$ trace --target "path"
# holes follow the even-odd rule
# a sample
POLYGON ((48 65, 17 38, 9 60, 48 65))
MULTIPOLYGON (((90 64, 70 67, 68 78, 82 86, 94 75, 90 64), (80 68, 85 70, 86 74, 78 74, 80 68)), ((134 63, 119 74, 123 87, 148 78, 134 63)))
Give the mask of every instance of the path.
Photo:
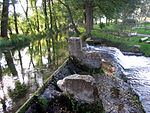
POLYGON ((141 36, 150 37, 150 35, 144 34, 137 34, 137 36, 141 36))
POLYGON ((150 27, 132 27, 132 29, 141 28, 143 28, 150 29, 150 27))
MULTIPOLYGON (((129 32, 128 36, 132 36, 130 35, 134 36, 141 36, 150 37, 150 35, 146 34, 138 34, 134 35, 136 34, 134 32, 133 35, 130 33, 129 32)), ((95 27, 93 28, 99 29, 101 28, 95 27)), ((149 28, 150 30, 150 27, 146 27, 149 28)), ((141 26, 141 28, 142 28, 142 27, 141 26)))

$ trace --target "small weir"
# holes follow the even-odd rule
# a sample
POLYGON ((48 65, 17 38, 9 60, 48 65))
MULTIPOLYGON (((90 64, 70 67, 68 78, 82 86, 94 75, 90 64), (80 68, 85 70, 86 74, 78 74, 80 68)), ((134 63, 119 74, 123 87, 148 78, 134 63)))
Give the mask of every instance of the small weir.
POLYGON ((133 55, 127 55, 129 54, 123 55, 123 54, 119 49, 112 47, 100 47, 88 46, 87 44, 86 50, 91 50, 98 51, 103 54, 109 54, 117 63, 121 65, 123 73, 125 74, 128 80, 127 82, 128 82, 133 89, 134 92, 138 95, 141 102, 146 112, 146 113, 150 113, 150 57, 138 56, 131 54, 133 55))

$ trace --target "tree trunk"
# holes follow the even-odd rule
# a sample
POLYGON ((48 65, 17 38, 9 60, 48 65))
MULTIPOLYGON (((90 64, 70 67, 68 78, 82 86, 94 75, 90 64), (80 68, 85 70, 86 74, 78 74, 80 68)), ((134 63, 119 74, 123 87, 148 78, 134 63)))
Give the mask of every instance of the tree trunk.
POLYGON ((50 19, 51 29, 52 32, 53 26, 53 20, 52 13, 50 0, 48 2, 48 3, 50 15, 50 19))
POLYGON ((10 22, 8 26, 9 33, 10 37, 13 33, 12 32, 12 30, 10 26, 10 22))
POLYGON ((17 19, 16 10, 14 2, 12 2, 13 4, 14 12, 14 16, 15 28, 16 34, 19 34, 18 28, 17 19))
POLYGON ((39 32, 40 31, 40 27, 38 26, 40 26, 39 21, 39 16, 36 4, 38 2, 36 1, 34 2, 35 6, 36 13, 37 21, 37 31, 39 32))
POLYGON ((43 7, 45 18, 45 30, 48 29, 49 29, 49 25, 47 13, 46 7, 47 9, 46 0, 42 0, 43 7))
POLYGON ((90 33, 93 28, 93 0, 88 0, 85 5, 86 15, 86 31, 89 35, 90 33))
MULTIPOLYGON (((28 10, 29 9, 28 5, 29 7, 28 0, 26 0, 26 11, 24 8, 22 4, 21 5, 21 0, 19 0, 20 3, 23 10, 25 14, 25 16, 29 25, 31 32, 33 32, 31 24, 29 20, 28 14, 28 10)), ((28 35, 29 29, 29 28, 27 28, 26 32, 28 35)))
POLYGON ((9 0, 3 0, 3 5, 2 14, 1 27, 1 36, 7 38, 8 38, 7 30, 8 26, 8 10, 9 4, 9 0))
POLYGON ((66 7, 68 11, 69 17, 73 26, 74 29, 77 34, 81 34, 80 33, 77 28, 74 22, 71 12, 70 8, 67 4, 67 7, 66 7))
POLYGON ((80 33, 77 28, 74 22, 71 11, 69 5, 64 3, 60 0, 57 0, 66 7, 69 15, 70 20, 74 29, 77 34, 81 34, 80 33))
POLYGON ((118 18, 116 16, 115 20, 115 24, 118 24, 118 18))
POLYGON ((108 20, 106 16, 106 26, 108 26, 108 20))

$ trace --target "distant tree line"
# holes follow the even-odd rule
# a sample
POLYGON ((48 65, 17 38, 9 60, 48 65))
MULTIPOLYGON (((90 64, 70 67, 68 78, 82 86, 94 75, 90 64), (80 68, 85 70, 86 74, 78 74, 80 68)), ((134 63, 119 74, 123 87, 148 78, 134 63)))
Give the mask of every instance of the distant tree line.
POLYGON ((9 35, 16 34, 25 34, 25 35, 37 33, 42 32, 48 33, 63 32, 65 33, 67 30, 71 30, 74 32, 78 35, 81 33, 80 28, 85 28, 87 34, 91 34, 90 33, 93 28, 93 19, 96 19, 94 20, 100 19, 105 16, 107 20, 105 21, 107 22, 110 20, 115 20, 116 25, 118 23, 118 19, 122 19, 124 21, 129 17, 131 17, 137 8, 141 7, 139 6, 145 1, 143 0, 42 0, 41 6, 37 5, 38 0, 24 0, 26 4, 22 4, 22 0, 2 0, 4 1, 0 4, 1 8, 1 37, 9 38, 8 37, 8 35, 7 30, 9 33, 9 35), (22 8, 25 16, 24 17, 16 11, 17 9, 16 4, 19 4, 22 8), (13 10, 9 15, 10 9, 9 11, 9 6, 13 6, 13 10), (29 11, 32 11, 32 14, 29 15, 29 11))

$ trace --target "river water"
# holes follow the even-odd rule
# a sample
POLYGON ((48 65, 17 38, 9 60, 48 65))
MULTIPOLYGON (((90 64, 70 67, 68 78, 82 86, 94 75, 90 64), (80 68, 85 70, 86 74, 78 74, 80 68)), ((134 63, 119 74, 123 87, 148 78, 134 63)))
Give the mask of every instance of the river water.
POLYGON ((48 38, 43 38, 45 39, 38 40, 23 48, 15 50, 13 49, 8 49, 4 48, 0 50, 0 113, 6 112, 13 113, 28 99, 32 96, 32 95, 38 88, 42 87, 43 83, 64 61, 66 56, 68 56, 68 48, 66 40, 53 43, 51 42, 53 41, 48 38), (18 82, 22 85, 26 85, 27 89, 22 95, 15 98, 11 98, 9 94, 9 90, 14 90, 16 87, 15 83, 18 82))
POLYGON ((133 55, 124 55, 119 49, 112 47, 101 47, 87 46, 87 49, 92 50, 98 51, 102 54, 106 54, 106 53, 110 55, 115 61, 121 65, 123 73, 125 74, 128 79, 128 81, 127 81, 130 85, 135 93, 138 95, 141 102, 146 112, 146 113, 150 113, 150 57, 138 56, 131 54, 133 55))

